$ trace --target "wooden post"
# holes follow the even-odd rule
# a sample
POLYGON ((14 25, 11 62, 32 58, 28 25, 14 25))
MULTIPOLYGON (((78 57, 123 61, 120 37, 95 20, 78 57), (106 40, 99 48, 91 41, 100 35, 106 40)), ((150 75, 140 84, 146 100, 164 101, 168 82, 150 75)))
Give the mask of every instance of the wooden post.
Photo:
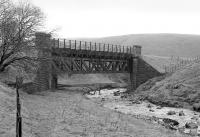
POLYGON ((105 52, 105 45, 104 43, 103 51, 105 52))
POLYGON ((96 41, 95 43, 95 52, 96 50, 96 41))
POLYGON ((22 123, 21 110, 21 106, 19 92, 19 88, 21 88, 23 83, 23 77, 16 77, 16 102, 17 106, 16 119, 16 137, 22 137, 22 123))
POLYGON ((69 40, 69 47, 71 50, 71 40, 69 40))
POLYGON ((75 41, 75 51, 76 49, 76 39, 75 41))
POLYGON ((99 43, 99 51, 101 51, 101 43, 99 43))
POLYGON ((58 40, 58 49, 59 47, 59 38, 58 40))
POLYGON ((57 75, 53 69, 51 81, 51 89, 56 89, 58 84, 58 80, 57 75))
POLYGON ((53 48, 56 48, 56 41, 54 37, 53 42, 53 48))
POLYGON ((65 38, 64 41, 64 48, 66 48, 65 43, 65 38))
POLYGON ((85 40, 85 50, 87 50, 87 42, 85 40))
POLYGON ((112 53, 113 51, 113 44, 112 46, 112 53))
POLYGON ((90 43, 90 52, 91 50, 91 41, 90 43))
POLYGON ((81 40, 80 43, 79 50, 83 49, 81 47, 81 40))
POLYGON ((108 45, 108 53, 109 51, 109 43, 108 45))

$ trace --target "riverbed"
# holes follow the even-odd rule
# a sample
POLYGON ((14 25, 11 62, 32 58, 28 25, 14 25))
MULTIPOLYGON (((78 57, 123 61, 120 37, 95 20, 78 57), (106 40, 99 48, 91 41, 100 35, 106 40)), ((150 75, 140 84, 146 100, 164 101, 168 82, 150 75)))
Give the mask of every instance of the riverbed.
POLYGON ((122 113, 134 115, 135 117, 144 119, 147 118, 147 119, 150 117, 156 119, 151 122, 157 122, 161 121, 165 118, 171 119, 176 121, 180 124, 178 126, 173 128, 180 129, 182 129, 183 134, 184 133, 191 134, 193 131, 192 135, 200 135, 200 113, 187 109, 181 108, 165 107, 161 107, 153 104, 147 101, 139 101, 135 102, 135 101, 122 98, 120 94, 121 94, 127 90, 123 88, 117 88, 115 89, 102 89, 99 95, 99 92, 95 92, 92 94, 87 95, 87 97, 94 101, 98 101, 102 106, 122 113), (185 124, 191 122, 192 122, 198 125, 198 127, 195 131, 185 128, 185 124), (168 114, 170 111, 175 113, 171 115, 168 114), (180 113, 185 114, 181 116, 180 117, 180 113))

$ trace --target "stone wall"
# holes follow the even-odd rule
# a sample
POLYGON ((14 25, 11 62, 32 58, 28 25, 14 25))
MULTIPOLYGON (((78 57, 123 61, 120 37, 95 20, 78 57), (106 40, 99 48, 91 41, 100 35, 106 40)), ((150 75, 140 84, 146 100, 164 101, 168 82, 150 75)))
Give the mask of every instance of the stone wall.
POLYGON ((137 78, 136 83, 136 87, 137 87, 141 84, 154 77, 162 75, 161 73, 154 68, 149 64, 142 59, 143 58, 138 58, 137 65, 137 69, 136 80, 137 78))

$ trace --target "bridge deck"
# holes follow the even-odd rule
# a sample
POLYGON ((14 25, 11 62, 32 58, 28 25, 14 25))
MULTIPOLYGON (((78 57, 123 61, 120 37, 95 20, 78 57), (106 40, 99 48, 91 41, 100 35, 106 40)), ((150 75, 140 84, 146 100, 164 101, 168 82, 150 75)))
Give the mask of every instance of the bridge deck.
POLYGON ((100 59, 98 58, 105 59, 115 59, 119 60, 128 59, 132 57, 134 55, 132 54, 124 53, 120 53, 104 51, 96 51, 84 50, 80 50, 65 48, 54 48, 52 54, 55 56, 71 57, 82 58, 89 58, 100 59))

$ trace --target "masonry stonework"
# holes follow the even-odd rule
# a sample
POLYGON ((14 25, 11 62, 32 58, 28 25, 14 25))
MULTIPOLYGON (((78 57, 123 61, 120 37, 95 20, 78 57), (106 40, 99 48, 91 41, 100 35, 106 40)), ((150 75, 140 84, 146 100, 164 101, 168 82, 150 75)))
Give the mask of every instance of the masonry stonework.
POLYGON ((37 72, 36 77, 34 82, 34 86, 36 91, 42 91, 47 90, 51 88, 53 83, 52 82, 52 63, 51 46, 51 36, 50 34, 42 33, 36 33, 35 36, 36 36, 36 40, 35 42, 38 53, 38 59, 39 59, 37 72))
POLYGON ((154 77, 159 76, 162 74, 159 72, 149 64, 142 59, 141 52, 141 46, 136 45, 135 47, 134 45, 134 55, 136 55, 132 57, 129 61, 130 67, 129 65, 130 71, 130 87, 132 91, 136 90, 137 87, 148 80, 154 77))
POLYGON ((143 58, 138 58, 137 65, 137 70, 136 79, 137 79, 136 83, 136 87, 137 87, 145 82, 150 79, 157 76, 161 76, 162 74, 159 72, 149 64, 142 59, 143 58))

